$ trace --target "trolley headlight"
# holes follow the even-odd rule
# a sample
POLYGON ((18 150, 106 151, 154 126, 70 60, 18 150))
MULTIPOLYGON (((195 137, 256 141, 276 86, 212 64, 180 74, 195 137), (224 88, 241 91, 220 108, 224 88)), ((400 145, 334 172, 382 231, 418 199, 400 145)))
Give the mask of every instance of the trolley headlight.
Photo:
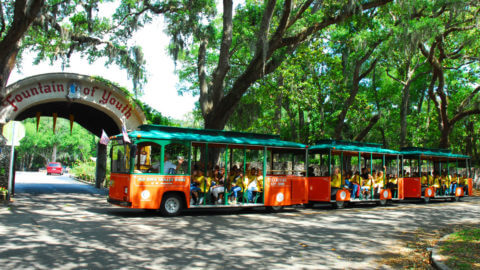
POLYGON ((124 193, 127 194, 128 194, 128 188, 126 185, 124 188, 124 193))

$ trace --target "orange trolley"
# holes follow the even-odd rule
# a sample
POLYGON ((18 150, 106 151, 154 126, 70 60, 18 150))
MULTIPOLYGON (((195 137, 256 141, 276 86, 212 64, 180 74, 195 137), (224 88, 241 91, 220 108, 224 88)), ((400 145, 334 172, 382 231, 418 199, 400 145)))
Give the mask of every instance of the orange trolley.
POLYGON ((163 215, 171 216, 178 215, 184 208, 256 207, 266 207, 272 211, 279 211, 285 206, 308 203, 308 196, 306 172, 306 145, 280 140, 278 136, 224 131, 182 128, 153 125, 142 125, 135 131, 128 133, 131 143, 124 143, 122 135, 113 136, 111 151, 111 181, 108 200, 111 204, 131 208, 159 210, 163 215))
POLYGON ((434 149, 415 147, 409 147, 401 149, 402 157, 401 168, 402 177, 399 182, 398 187, 400 200, 415 199, 422 200, 427 203, 434 199, 458 201, 463 197, 472 195, 472 180, 470 170, 470 157, 465 155, 456 154, 444 149, 434 149))
POLYGON ((383 148, 378 144, 347 141, 331 140, 322 140, 315 145, 308 148, 308 197, 310 204, 321 202, 328 202, 338 208, 342 208, 351 203, 376 203, 383 205, 396 196, 396 190, 399 168, 399 161, 400 153, 396 151, 383 148))

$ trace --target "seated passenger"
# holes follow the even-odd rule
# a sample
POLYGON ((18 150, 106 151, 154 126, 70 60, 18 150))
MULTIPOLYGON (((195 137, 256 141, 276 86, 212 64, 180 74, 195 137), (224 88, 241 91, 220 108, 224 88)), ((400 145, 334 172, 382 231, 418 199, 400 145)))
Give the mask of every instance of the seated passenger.
POLYGON ((456 187, 457 187, 458 177, 456 173, 455 172, 451 180, 451 182, 449 188, 449 194, 451 195, 455 195, 456 187))
POLYGON ((212 182, 211 192, 213 197, 213 201, 216 203, 220 203, 222 202, 223 194, 225 190, 224 187, 224 180, 225 168, 221 168, 219 171, 216 167, 214 178, 214 185, 212 182))
POLYGON ((375 193, 380 193, 380 191, 384 186, 384 178, 383 171, 378 171, 375 181, 374 186, 375 193))
POLYGON ((373 184, 373 178, 371 174, 369 174, 368 177, 368 179, 363 179, 362 182, 361 191, 363 198, 368 198, 368 197, 371 193, 371 187, 373 184))
POLYGON ((439 176, 438 173, 434 173, 434 178, 433 187, 435 188, 435 192, 438 196, 440 194, 441 186, 441 181, 439 176))
POLYGON ((191 198, 193 199, 193 204, 197 204, 198 200, 198 193, 201 189, 199 188, 199 184, 198 180, 199 170, 195 169, 194 169, 192 173, 190 187, 191 198))
POLYGON ((352 199, 359 197, 360 185, 360 176, 358 170, 352 177, 350 182, 352 191, 351 196, 352 199))
POLYGON ((245 187, 244 183, 244 179, 243 172, 240 172, 240 170, 237 170, 232 182, 231 183, 231 187, 230 191, 233 195, 234 199, 233 197, 232 203, 235 204, 236 204, 238 197, 238 191, 243 192, 245 187))
POLYGON ((203 172, 200 173, 199 175, 201 175, 197 178, 197 182, 199 183, 200 192, 202 193, 202 196, 200 196, 199 204, 202 204, 205 198, 207 198, 207 195, 206 195, 210 190, 211 185, 213 180, 213 174, 211 170, 208 170, 207 173, 207 177, 203 176, 203 172))
POLYGON ((469 188, 468 184, 468 180, 466 176, 464 175, 465 176, 461 177, 460 183, 460 187, 463 187, 464 193, 468 195, 468 188, 469 188))
POLYGON ((342 186, 341 183, 342 182, 340 170, 339 168, 335 168, 334 172, 331 179, 331 195, 332 199, 336 198, 336 194, 337 192, 341 187, 342 186))
POLYGON ((421 181, 421 185, 425 187, 428 185, 427 180, 428 182, 427 177, 427 176, 425 172, 422 173, 421 181))
POLYGON ((257 170, 254 168, 252 168, 250 173, 248 177, 247 192, 248 203, 253 203, 253 193, 254 191, 258 191, 258 185, 257 170))
MULTIPOLYGON (((176 174, 179 169, 184 161, 184 158, 181 156, 180 155, 177 160, 178 162, 176 166, 173 162, 172 162, 169 160, 170 156, 168 153, 165 153, 164 160, 164 174, 176 174)), ((159 161, 154 161, 156 162, 152 163, 151 170, 158 173, 159 171, 160 164, 159 161)))
POLYGON ((429 172, 427 176, 427 182, 428 186, 433 186, 434 182, 433 176, 431 172, 429 172))
POLYGON ((390 174, 387 178, 387 184, 386 188, 390 189, 392 193, 392 195, 396 194, 397 187, 398 183, 398 179, 397 178, 395 174, 395 176, 390 174))

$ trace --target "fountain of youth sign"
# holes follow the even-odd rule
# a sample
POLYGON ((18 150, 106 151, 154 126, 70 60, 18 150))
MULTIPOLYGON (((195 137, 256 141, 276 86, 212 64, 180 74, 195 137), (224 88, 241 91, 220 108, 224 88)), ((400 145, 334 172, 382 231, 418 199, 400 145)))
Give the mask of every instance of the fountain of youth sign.
POLYGON ((35 76, 25 79, 7 87, 7 92, 0 108, 0 123, 4 123, 16 118, 23 111, 41 104, 55 102, 80 103, 94 108, 101 111, 111 117, 120 128, 121 124, 121 118, 125 119, 127 128, 134 129, 145 122, 145 118, 143 113, 138 106, 133 105, 120 89, 88 76, 68 73, 53 73, 35 76))

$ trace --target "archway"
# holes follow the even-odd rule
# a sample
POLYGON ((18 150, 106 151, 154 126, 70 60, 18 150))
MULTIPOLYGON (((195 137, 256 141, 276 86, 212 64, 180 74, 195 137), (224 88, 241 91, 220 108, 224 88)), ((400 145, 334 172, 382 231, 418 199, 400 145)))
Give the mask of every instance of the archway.
MULTIPOLYGON (((145 115, 141 109, 125 91, 107 81, 95 77, 71 73, 48 73, 34 76, 24 79, 7 86, 5 97, 0 105, 0 125, 12 120, 20 121, 29 118, 40 116, 56 116, 74 121, 97 136, 101 137, 102 129, 109 135, 119 134, 121 130, 123 121, 127 129, 134 130, 140 125, 146 123, 145 115)), ((106 147, 98 143, 97 148, 96 186, 99 187, 105 177, 106 169, 106 147)), ((0 178, 0 186, 5 183, 0 178)))

